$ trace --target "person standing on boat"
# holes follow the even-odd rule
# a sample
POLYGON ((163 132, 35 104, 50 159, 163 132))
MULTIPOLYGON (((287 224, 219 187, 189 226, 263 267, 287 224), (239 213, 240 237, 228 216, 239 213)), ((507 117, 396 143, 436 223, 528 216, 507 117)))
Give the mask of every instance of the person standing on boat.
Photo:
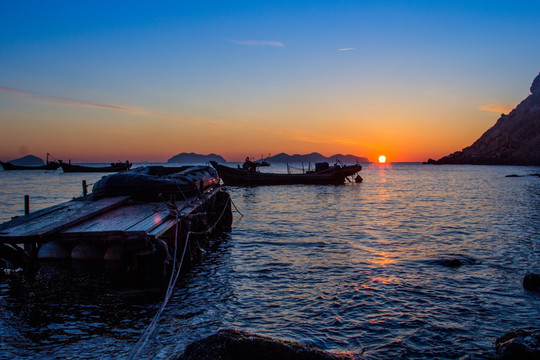
POLYGON ((245 161, 243 165, 243 169, 252 171, 256 171, 256 164, 249 159, 249 157, 246 157, 245 161))

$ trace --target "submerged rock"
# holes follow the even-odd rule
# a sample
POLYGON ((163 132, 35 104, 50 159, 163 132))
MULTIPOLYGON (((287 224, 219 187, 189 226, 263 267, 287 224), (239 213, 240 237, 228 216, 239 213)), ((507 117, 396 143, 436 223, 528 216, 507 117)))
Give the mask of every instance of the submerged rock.
POLYGON ((540 292, 540 275, 534 273, 530 273, 526 275, 525 275, 523 279, 523 288, 530 291, 536 292, 540 292))
POLYGON ((479 262, 475 259, 467 256, 457 254, 452 257, 433 260, 430 260, 429 263, 435 264, 446 267, 451 268, 458 268, 465 265, 475 265, 479 262))
POLYGON ((522 329, 510 332, 497 339, 495 343, 496 352, 498 359, 518 359, 525 360, 540 359, 540 329, 522 329))
POLYGON ((445 266, 454 268, 459 267, 463 264, 462 263, 459 259, 452 259, 450 260, 443 260, 442 265, 445 266))
POLYGON ((277 359, 284 360, 321 360, 354 359, 351 356, 334 354, 312 347, 299 344, 294 342, 278 340, 263 336, 232 329, 221 330, 205 339, 196 341, 187 346, 183 354, 177 360, 231 360, 235 359, 248 360, 273 360, 277 359))

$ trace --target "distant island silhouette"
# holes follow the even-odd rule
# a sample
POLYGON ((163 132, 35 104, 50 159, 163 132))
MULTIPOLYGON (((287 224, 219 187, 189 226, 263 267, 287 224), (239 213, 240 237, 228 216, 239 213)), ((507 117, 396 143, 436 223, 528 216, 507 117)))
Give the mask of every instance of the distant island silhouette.
POLYGON ((19 158, 7 161, 13 165, 24 166, 40 166, 45 164, 44 160, 36 156, 32 155, 27 155, 20 158, 19 158))
POLYGON ((197 154, 192 152, 190 153, 181 153, 174 156, 167 160, 167 163, 174 163, 197 164, 203 164, 210 161, 215 161, 219 163, 223 163, 227 161, 221 156, 212 153, 207 155, 197 154))
MULTIPOLYGON (((349 154, 348 155, 338 154, 326 157, 316 152, 309 154, 297 154, 291 155, 284 153, 282 153, 263 159, 269 163, 298 163, 303 162, 307 163, 326 162, 334 163, 338 161, 345 163, 370 162, 367 158, 349 154)), ((193 153, 185 153, 185 152, 174 156, 167 160, 167 163, 202 164, 211 161, 215 161, 219 163, 225 163, 228 161, 221 156, 212 153, 207 155, 193 153)))
POLYGON ((338 154, 326 157, 316 152, 312 152, 314 153, 301 155, 299 154, 290 155, 285 153, 281 153, 267 158, 266 161, 270 163, 275 162, 273 163, 314 162, 327 162, 334 163, 338 161, 345 163, 369 162, 368 158, 349 154, 348 155, 338 154))
POLYGON ((491 165, 540 165, 540 72, 530 87, 531 94, 508 114, 502 114, 494 126, 489 129, 477 140, 470 146, 437 160, 429 159, 426 164, 468 164, 491 165))

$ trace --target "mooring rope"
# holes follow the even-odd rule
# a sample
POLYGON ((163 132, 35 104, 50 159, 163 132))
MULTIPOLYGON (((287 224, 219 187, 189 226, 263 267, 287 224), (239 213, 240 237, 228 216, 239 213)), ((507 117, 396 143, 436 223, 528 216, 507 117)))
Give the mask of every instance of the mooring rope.
POLYGON ((229 198, 229 199, 231 203, 235 209, 241 216, 241 219, 244 215, 244 214, 240 212, 238 208, 237 208, 235 204, 232 200, 232 199, 229 198))
POLYGON ((171 297, 176 283, 180 274, 187 247, 189 243, 189 239, 191 234, 199 235, 211 233, 220 222, 228 206, 232 201, 230 196, 223 208, 222 212, 212 227, 204 231, 197 232, 193 231, 188 231, 186 238, 182 255, 178 268, 175 270, 177 260, 178 230, 179 217, 180 213, 177 208, 175 215, 176 219, 175 246, 173 263, 173 267, 171 271, 171 275, 164 300, 158 311, 133 349, 128 356, 128 359, 135 359, 146 345, 150 337, 154 331, 159 319, 171 297))
MULTIPOLYGON (((177 214, 176 216, 175 246, 174 252, 173 265, 167 289, 164 300, 161 306, 141 337, 136 344, 133 350, 129 353, 128 359, 133 359, 137 357, 146 345, 150 337, 154 331, 156 325, 170 298, 172 294, 172 290, 176 282, 175 269, 177 261, 178 237, 178 227, 179 220, 177 214)), ((178 269, 179 274, 184 258, 189 238, 189 232, 186 241, 178 269)))

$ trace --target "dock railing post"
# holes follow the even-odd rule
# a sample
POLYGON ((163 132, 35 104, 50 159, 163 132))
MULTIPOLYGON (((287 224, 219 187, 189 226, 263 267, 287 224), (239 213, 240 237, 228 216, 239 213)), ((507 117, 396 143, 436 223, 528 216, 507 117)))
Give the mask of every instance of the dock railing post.
MULTIPOLYGON (((24 195, 24 214, 27 215, 30 213, 30 200, 29 195, 24 195)), ((33 248, 32 244, 26 243, 24 243, 24 250, 29 252, 33 250, 33 248)))
POLYGON ((29 195, 24 195, 24 214, 27 215, 30 213, 30 204, 29 195))
POLYGON ((83 196, 84 196, 88 195, 88 191, 87 184, 86 180, 82 180, 83 196))

